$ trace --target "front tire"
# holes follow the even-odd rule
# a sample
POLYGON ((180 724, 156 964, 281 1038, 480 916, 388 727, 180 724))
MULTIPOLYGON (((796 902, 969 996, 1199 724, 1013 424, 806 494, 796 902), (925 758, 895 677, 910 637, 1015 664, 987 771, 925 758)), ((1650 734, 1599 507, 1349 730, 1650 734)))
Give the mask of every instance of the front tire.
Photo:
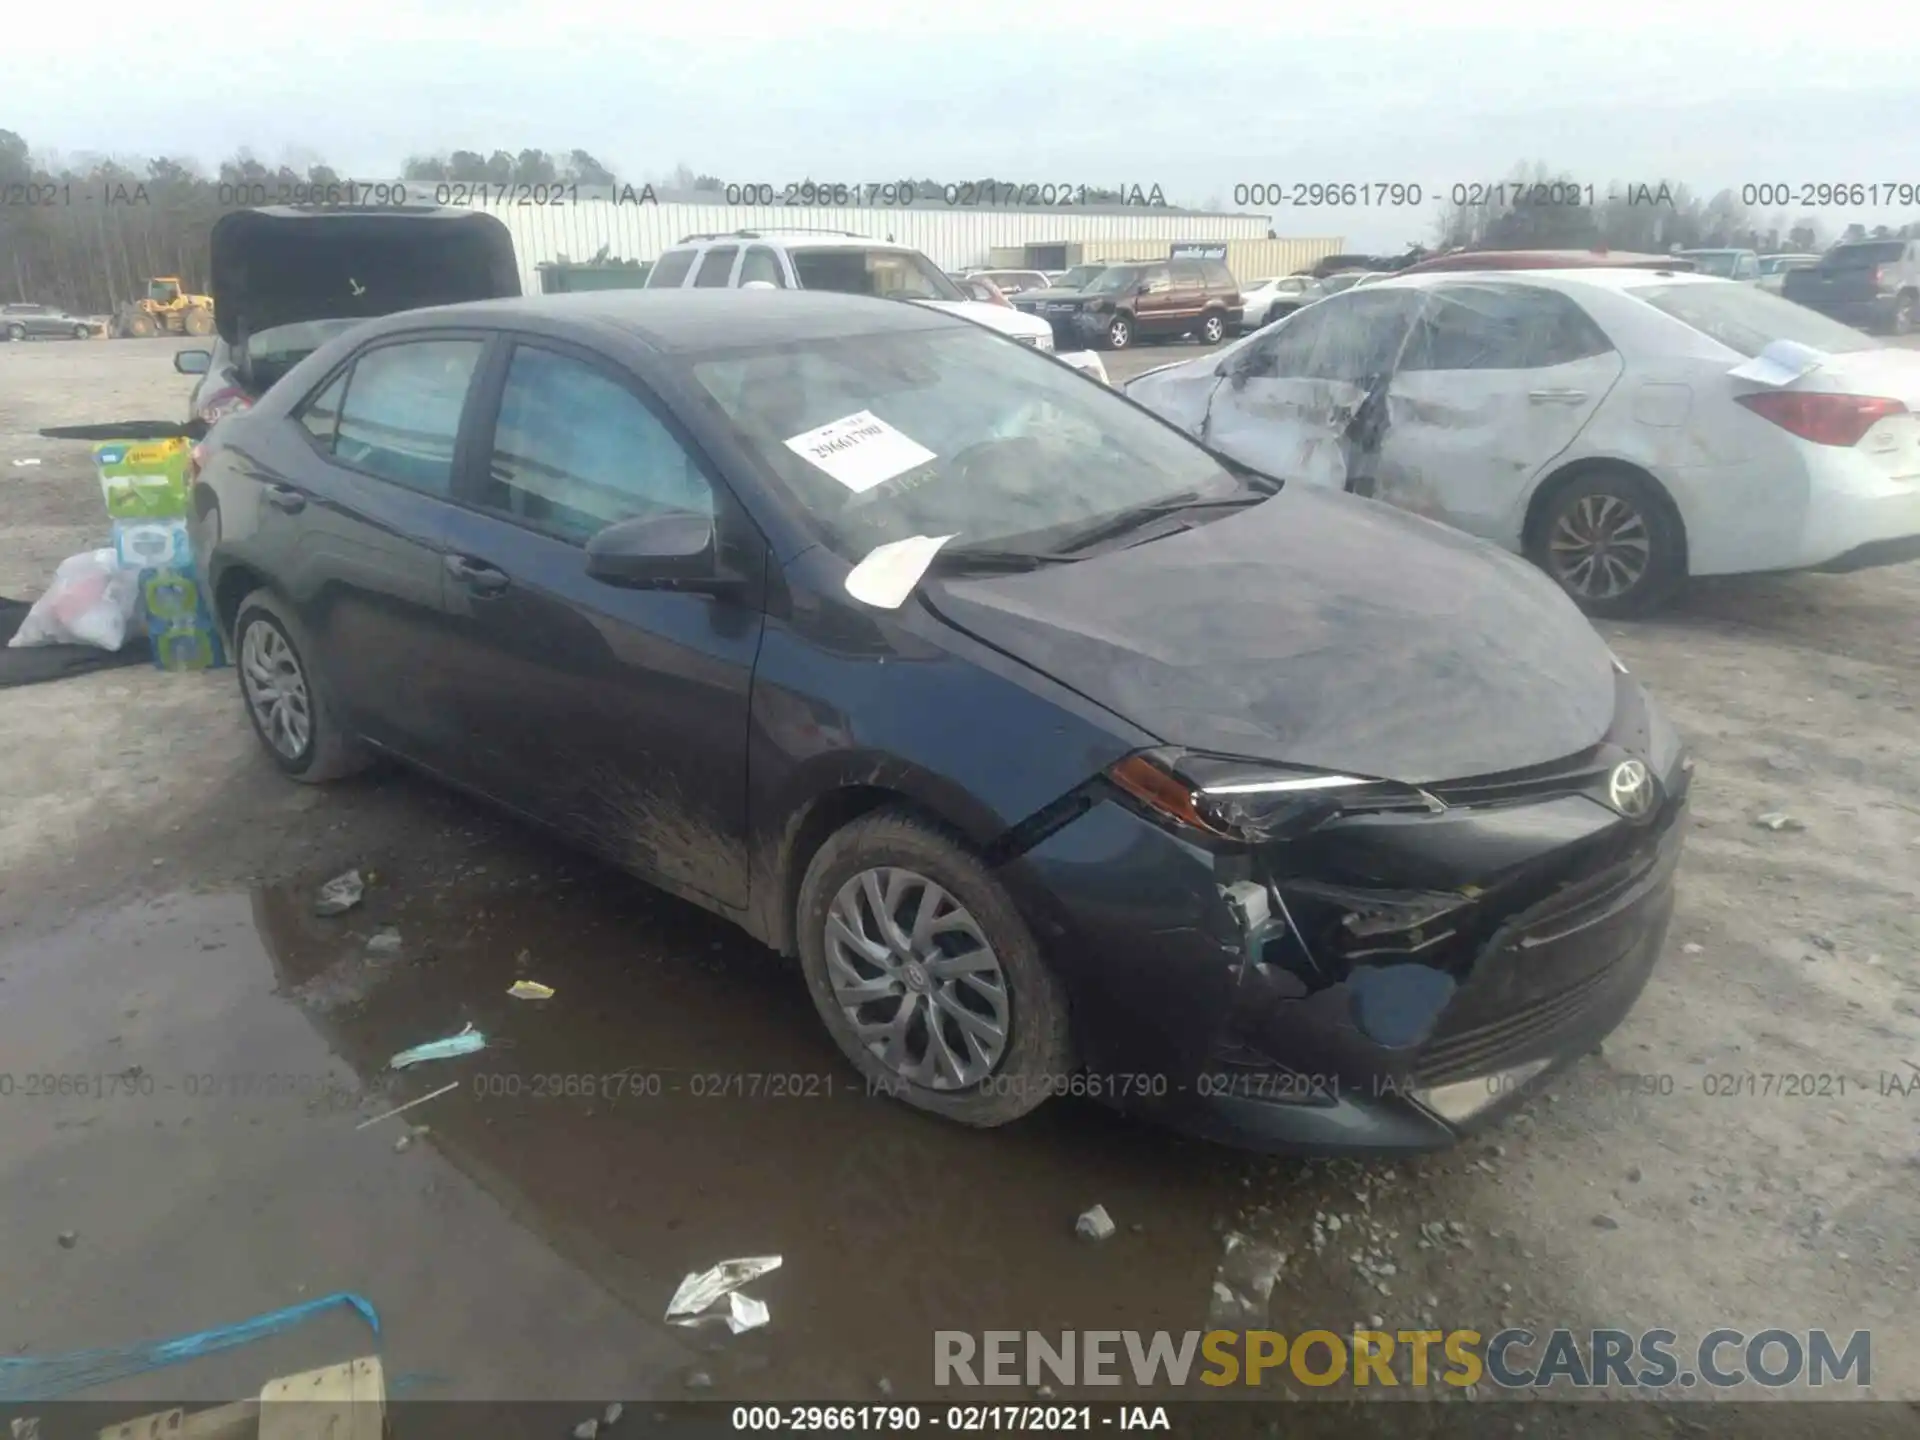
POLYGON ((1587 615, 1604 618, 1625 618, 1646 613, 1669 598, 1685 579, 1685 546, 1680 524, 1668 498, 1652 481, 1634 472, 1612 467, 1589 471, 1557 490, 1540 513, 1528 545, 1528 557, 1553 577, 1587 615))
POLYGON ((1916 313, 1920 300, 1913 291, 1903 292, 1898 296, 1891 320, 1891 334, 1903 337, 1913 334, 1920 316, 1916 313))
POLYGON ((291 779, 314 785, 342 778, 368 768, 372 758, 357 740, 342 729, 311 661, 315 649, 292 610, 266 589, 252 591, 240 604, 233 627, 235 663, 243 700, 253 728, 276 766, 291 779))
POLYGON ((1226 324, 1223 316, 1217 313, 1210 313, 1204 317, 1200 330, 1201 343, 1208 345, 1218 345, 1224 340, 1226 332, 1226 324))
POLYGON ((817 1009, 837 1045, 871 1085, 920 1109, 975 1127, 994 1127, 1022 1117, 1064 1086, 1072 1055, 1065 993, 1011 899, 974 853, 942 829, 907 811, 888 808, 861 817, 830 837, 813 858, 800 888, 795 924, 802 968, 817 1009))
POLYGON ((7 327, 6 332, 7 339, 11 342, 22 342, 27 338, 27 333, 24 327, 18 324, 12 324, 7 327))
POLYGON ((1105 337, 1108 348, 1115 350, 1124 350, 1132 344, 1134 337, 1133 323, 1130 317, 1123 315, 1115 315, 1108 323, 1105 337))
POLYGON ((72 330, 72 337, 77 340, 85 340, 91 337, 92 332, 89 326, 76 324, 72 330))

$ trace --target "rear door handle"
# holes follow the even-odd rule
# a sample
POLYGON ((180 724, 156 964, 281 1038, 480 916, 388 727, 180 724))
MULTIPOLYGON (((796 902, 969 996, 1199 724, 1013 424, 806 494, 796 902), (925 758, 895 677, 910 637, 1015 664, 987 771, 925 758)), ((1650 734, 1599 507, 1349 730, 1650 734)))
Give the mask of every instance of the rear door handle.
POLYGON ((448 574, 474 594, 485 595, 496 594, 507 589, 511 581, 505 572, 485 562, 459 555, 447 555, 444 562, 448 574))
POLYGON ((1538 403, 1577 404, 1583 403, 1589 398, 1586 391, 1566 389, 1547 389, 1530 391, 1529 400, 1538 403))
POLYGON ((299 491, 290 486, 274 485, 268 489, 266 498, 269 504, 287 514, 296 514, 303 510, 307 503, 306 497, 299 491))

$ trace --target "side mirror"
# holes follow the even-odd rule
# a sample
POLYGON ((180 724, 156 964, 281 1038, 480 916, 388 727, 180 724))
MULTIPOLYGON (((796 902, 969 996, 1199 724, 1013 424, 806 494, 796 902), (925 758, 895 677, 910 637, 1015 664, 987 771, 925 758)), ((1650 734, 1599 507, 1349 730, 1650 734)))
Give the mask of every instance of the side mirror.
POLYGON ((589 577, 612 585, 633 588, 686 589, 711 593, 736 586, 740 582, 722 574, 717 552, 715 523, 711 516, 676 510, 614 523, 594 535, 586 544, 586 570, 589 577))
POLYGON ((211 366, 212 355, 210 350, 196 349, 188 349, 176 352, 173 358, 173 365, 178 373, 193 375, 202 375, 208 372, 211 366))

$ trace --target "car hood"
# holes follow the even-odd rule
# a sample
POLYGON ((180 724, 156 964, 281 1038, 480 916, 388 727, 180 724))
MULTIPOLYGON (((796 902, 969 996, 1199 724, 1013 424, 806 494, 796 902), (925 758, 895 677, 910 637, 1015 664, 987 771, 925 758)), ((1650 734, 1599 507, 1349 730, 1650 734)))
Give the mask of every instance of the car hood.
POLYGON ((321 319, 370 318, 415 308, 521 295, 511 234, 500 220, 484 212, 442 207, 316 210, 273 207, 229 212, 214 223, 210 244, 210 287, 219 333, 230 345, 275 326, 321 319))
POLYGON ((1094 297, 1087 291, 1049 288, 1044 290, 1025 292, 1015 299, 1024 300, 1029 304, 1056 303, 1083 304, 1094 297))
POLYGON ((1035 317, 1007 307, 976 301, 953 302, 928 300, 916 302, 924 305, 928 308, 958 315, 1008 335, 1051 335, 1051 328, 1035 317))
POLYGON ((990 578, 929 576, 920 593, 941 618, 1090 698, 1168 743, 1197 750, 1417 784, 1489 774, 1558 759, 1600 743, 1613 719, 1615 687, 1610 650, 1573 604, 1547 576, 1501 550, 1383 504, 1291 485, 1264 504, 1192 530, 1089 560, 990 578))

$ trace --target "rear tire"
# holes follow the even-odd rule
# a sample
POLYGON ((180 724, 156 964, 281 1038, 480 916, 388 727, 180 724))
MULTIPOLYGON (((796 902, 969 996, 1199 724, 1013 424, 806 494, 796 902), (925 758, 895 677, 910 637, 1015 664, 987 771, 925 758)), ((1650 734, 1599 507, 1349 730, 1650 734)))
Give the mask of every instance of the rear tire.
POLYGON ((873 1087, 918 1108, 970 1126, 993 1127, 1018 1119, 1064 1088, 1072 1057, 1066 994, 1012 900, 976 855, 953 836, 909 811, 888 808, 862 816, 831 836, 814 856, 800 887, 795 920, 800 962, 817 1009, 836 1044, 873 1087))
POLYGON ((1686 578, 1685 541, 1678 517, 1664 491, 1648 478, 1626 468, 1609 466, 1586 470, 1554 492, 1536 516, 1527 541, 1527 557, 1553 577, 1587 615, 1603 618, 1626 618, 1646 613, 1670 598, 1686 578))
POLYGON ((359 741, 341 728, 321 677, 313 668, 314 646, 292 610, 265 588, 252 591, 239 605, 233 628, 235 666, 247 715, 270 758, 285 776, 302 783, 319 784, 353 775, 371 766, 372 756, 359 741))
POLYGON ((195 308, 186 315, 184 328, 187 334, 195 336, 203 336, 211 333, 215 327, 212 315, 204 308, 195 308))
POLYGON ((1890 327, 1892 335, 1903 337, 1912 334, 1920 317, 1916 312, 1920 305, 1920 298, 1914 291, 1904 291, 1897 297, 1890 327))
POLYGON ((84 340, 90 338, 92 333, 90 326, 78 324, 73 327, 72 335, 75 340, 84 340))
POLYGON ((1226 332, 1226 323, 1223 315, 1216 312, 1207 314, 1203 319, 1200 329, 1200 341, 1206 345, 1218 345, 1224 340, 1226 332))
POLYGON ((6 329, 6 337, 11 342, 22 342, 26 339, 27 333, 24 327, 18 324, 11 324, 6 329))

